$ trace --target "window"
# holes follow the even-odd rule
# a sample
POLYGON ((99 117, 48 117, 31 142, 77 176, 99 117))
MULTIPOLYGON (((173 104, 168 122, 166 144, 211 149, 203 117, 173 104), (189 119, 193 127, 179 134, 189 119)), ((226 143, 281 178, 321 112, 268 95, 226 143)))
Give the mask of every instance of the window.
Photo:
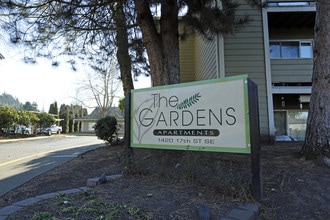
POLYGON ((306 126, 307 122, 308 112, 303 110, 298 110, 276 111, 275 109, 274 114, 274 125, 275 125, 274 129, 276 138, 275 140, 290 141, 303 141, 305 138, 306 126))
POLYGON ((300 57, 303 58, 311 58, 312 56, 312 47, 310 42, 301 42, 300 47, 300 57))
POLYGON ((270 57, 273 58, 312 58, 312 42, 310 41, 279 41, 277 42, 273 41, 275 42, 270 42, 270 57))

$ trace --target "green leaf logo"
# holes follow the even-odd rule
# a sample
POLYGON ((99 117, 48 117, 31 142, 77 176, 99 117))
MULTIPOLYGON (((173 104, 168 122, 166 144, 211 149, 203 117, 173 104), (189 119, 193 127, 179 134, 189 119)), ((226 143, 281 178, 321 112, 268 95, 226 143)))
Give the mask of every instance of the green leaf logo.
POLYGON ((200 97, 201 99, 201 95, 198 93, 197 93, 192 96, 188 98, 184 99, 184 101, 179 104, 177 104, 179 105, 175 108, 180 110, 182 109, 185 109, 192 106, 192 105, 197 103, 199 100, 200 97))

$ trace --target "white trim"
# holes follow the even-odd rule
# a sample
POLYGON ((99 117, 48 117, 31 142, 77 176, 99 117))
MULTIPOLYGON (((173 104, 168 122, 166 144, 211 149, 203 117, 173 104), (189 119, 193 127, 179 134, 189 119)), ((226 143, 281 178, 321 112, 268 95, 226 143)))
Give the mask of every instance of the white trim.
POLYGON ((285 6, 282 6, 278 7, 267 7, 267 11, 270 12, 311 12, 316 11, 316 6, 309 6, 295 7, 285 6))
POLYGON ((224 45, 224 39, 222 35, 219 35, 217 38, 217 77, 220 78, 224 78, 225 76, 225 62, 224 45))
POLYGON ((215 44, 216 42, 216 78, 220 78, 220 63, 219 58, 220 60, 220 54, 219 39, 221 37, 217 36, 216 39, 215 44))
POLYGON ((311 94, 311 86, 273 86, 272 89, 272 93, 275 94, 311 94))
POLYGON ((272 87, 272 82, 271 69, 269 47, 269 39, 268 20, 267 11, 266 9, 262 9, 263 25, 263 32, 264 44, 265 52, 264 50, 265 57, 265 61, 266 81, 267 101, 268 111, 268 124, 269 133, 270 137, 275 136, 274 125, 274 113, 272 87))

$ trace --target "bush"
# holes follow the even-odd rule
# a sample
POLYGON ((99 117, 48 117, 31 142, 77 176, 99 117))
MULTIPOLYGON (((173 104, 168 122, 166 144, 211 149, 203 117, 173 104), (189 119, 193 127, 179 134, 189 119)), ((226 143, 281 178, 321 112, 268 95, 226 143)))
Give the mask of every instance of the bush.
POLYGON ((117 135, 118 135, 117 130, 117 121, 115 117, 111 116, 105 116, 107 117, 98 120, 94 126, 94 130, 98 138, 103 140, 107 142, 108 144, 112 145, 116 143, 118 138, 117 135))

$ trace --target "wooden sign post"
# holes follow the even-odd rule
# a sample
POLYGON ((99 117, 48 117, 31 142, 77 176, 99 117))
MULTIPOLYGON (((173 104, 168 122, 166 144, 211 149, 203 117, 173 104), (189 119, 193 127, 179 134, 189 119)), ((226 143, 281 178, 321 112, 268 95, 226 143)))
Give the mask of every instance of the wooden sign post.
POLYGON ((251 151, 251 161, 252 179, 252 183, 251 187, 252 193, 255 199, 260 200, 262 199, 262 177, 261 158, 261 154, 260 131, 259 120, 258 97, 258 93, 257 86, 250 80, 248 80, 248 93, 249 105, 250 129, 251 151))

